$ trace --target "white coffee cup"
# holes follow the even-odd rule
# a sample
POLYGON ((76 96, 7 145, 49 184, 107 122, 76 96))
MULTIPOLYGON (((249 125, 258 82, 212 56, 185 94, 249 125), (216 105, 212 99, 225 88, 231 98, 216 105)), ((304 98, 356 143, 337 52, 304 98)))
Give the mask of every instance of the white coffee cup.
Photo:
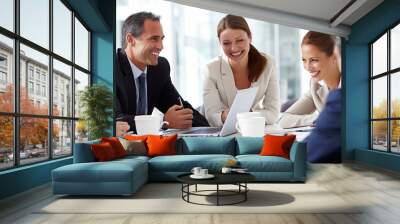
POLYGON ((250 137, 260 137, 264 136, 265 121, 265 117, 244 117, 246 118, 241 118, 239 119, 236 127, 238 132, 243 136, 250 137))
POLYGON ((201 169, 200 172, 200 176, 207 176, 208 174, 208 169, 201 169))
POLYGON ((191 172, 195 175, 197 176, 202 175, 200 173, 202 169, 202 167, 195 167, 193 168, 192 168, 191 172))
POLYGON ((139 115, 135 116, 135 122, 137 133, 138 135, 155 134, 155 135, 159 134, 159 133, 161 126, 161 117, 157 115, 139 115))
POLYGON ((243 112, 239 113, 236 115, 237 119, 237 121, 235 125, 236 129, 237 129, 239 133, 240 132, 239 121, 240 120, 243 118, 258 117, 263 117, 261 113, 262 112, 243 112))
POLYGON ((229 173, 233 170, 229 167, 222 167, 222 168, 221 172, 224 173, 229 173))
POLYGON ((253 117, 262 117, 262 116, 261 112, 260 112, 254 111, 256 112, 245 112, 239 113, 236 115, 237 119, 238 120, 242 118, 253 117))

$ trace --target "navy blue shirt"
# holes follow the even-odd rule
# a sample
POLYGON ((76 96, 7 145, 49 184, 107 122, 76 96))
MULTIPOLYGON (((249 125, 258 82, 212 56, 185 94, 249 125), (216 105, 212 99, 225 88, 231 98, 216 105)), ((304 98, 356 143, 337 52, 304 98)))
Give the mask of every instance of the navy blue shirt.
POLYGON ((329 94, 324 108, 321 112, 315 123, 315 127, 312 132, 305 140, 307 144, 307 153, 308 161, 312 163, 337 163, 341 162, 341 89, 335 89, 337 90, 332 90, 329 94))

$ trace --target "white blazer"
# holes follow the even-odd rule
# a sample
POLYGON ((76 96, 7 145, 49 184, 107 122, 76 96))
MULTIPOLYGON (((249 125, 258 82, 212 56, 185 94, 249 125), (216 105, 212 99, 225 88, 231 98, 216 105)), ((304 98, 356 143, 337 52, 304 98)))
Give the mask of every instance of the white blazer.
MULTIPOLYGON (((228 58, 224 55, 212 60, 206 67, 204 84, 203 87, 203 98, 205 113, 207 119, 211 126, 222 126, 221 114, 223 110, 228 110, 232 104, 238 90, 235 85, 233 73, 228 61, 228 58)), ((279 116, 280 105, 279 88, 279 83, 275 69, 275 64, 273 59, 270 55, 263 54, 267 59, 267 64, 265 69, 256 82, 252 82, 251 87, 259 86, 259 88, 252 106, 251 110, 261 112, 266 119, 266 124, 272 124, 276 122, 279 116)))
POLYGON ((302 126, 312 125, 324 107, 329 91, 328 87, 325 84, 321 85, 317 82, 311 79, 310 82, 310 90, 285 111, 279 121, 279 125, 283 128, 288 128, 302 126), (315 113, 316 110, 319 113, 315 113))

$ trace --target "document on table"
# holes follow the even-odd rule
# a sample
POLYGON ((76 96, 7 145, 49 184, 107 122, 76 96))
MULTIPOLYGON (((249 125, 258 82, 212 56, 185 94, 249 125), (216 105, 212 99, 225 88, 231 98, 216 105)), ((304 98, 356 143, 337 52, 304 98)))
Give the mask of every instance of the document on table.
POLYGON ((289 133, 296 135, 296 140, 298 141, 302 141, 310 134, 314 127, 310 126, 297 127, 293 128, 288 128, 284 129, 279 126, 280 125, 275 124, 273 125, 266 125, 264 132, 265 134, 278 135, 285 135, 289 133))

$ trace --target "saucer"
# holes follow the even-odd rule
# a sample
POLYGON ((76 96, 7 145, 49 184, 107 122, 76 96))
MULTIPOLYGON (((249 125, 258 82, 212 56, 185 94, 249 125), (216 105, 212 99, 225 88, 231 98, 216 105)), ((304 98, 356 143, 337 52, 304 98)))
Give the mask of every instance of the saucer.
POLYGON ((210 179, 215 177, 215 176, 211 174, 203 175, 196 175, 192 174, 191 176, 190 174, 190 178, 197 179, 210 179))

